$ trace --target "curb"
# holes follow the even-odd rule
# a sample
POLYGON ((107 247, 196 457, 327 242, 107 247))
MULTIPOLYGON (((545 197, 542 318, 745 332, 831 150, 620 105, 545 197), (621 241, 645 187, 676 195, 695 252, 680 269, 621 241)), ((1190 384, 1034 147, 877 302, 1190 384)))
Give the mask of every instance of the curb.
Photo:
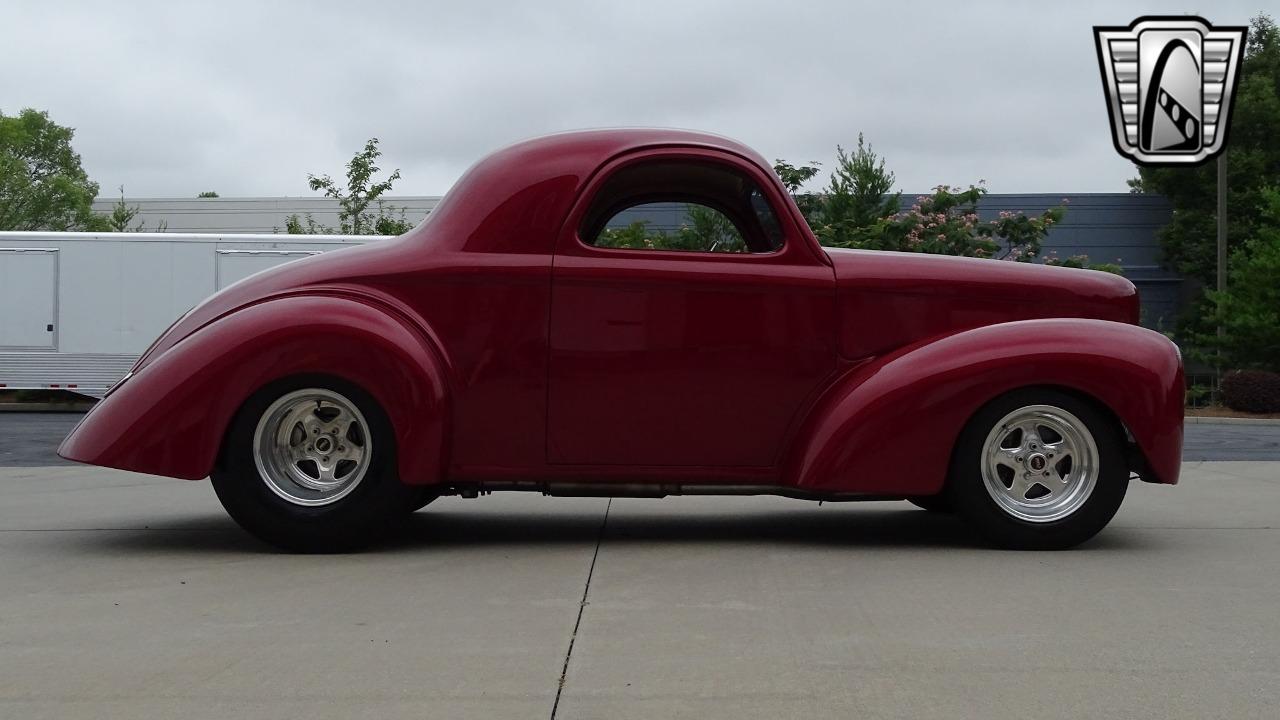
POLYGON ((1225 417, 1187 416, 1183 419, 1185 424, 1225 424, 1244 425, 1267 426, 1280 426, 1280 418, 1247 418, 1225 417))

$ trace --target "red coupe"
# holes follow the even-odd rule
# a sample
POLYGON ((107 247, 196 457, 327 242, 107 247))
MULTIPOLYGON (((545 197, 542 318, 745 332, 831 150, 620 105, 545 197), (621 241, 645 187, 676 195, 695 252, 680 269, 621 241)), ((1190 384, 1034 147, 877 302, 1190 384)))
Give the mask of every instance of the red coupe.
POLYGON ((239 525, 270 543, 297 550, 349 549, 438 496, 522 490, 565 496, 629 496, 771 494, 817 500, 906 499, 929 510, 959 512, 996 544, 1060 549, 1089 539, 1113 518, 1133 474, 1149 482, 1175 484, 1180 466, 1184 384, 1180 352, 1165 336, 1139 327, 1135 286, 1112 274, 1013 262, 822 248, 766 160, 745 146, 715 135, 669 130, 604 130, 553 135, 500 149, 471 168, 423 223, 404 236, 293 262, 229 286, 177 320, 63 442, 61 456, 87 463, 186 479, 211 478, 218 497, 239 525))

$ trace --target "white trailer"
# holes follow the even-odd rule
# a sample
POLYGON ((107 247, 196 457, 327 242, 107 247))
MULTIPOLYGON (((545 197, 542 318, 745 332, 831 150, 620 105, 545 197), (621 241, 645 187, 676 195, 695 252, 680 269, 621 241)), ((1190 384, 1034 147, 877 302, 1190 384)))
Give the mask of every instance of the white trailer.
POLYGON ((59 389, 99 397, 126 372, 156 337, 189 308, 225 286, 257 272, 299 258, 346 246, 384 239, 376 236, 348 236, 247 234, 104 233, 0 232, 0 389, 59 389))

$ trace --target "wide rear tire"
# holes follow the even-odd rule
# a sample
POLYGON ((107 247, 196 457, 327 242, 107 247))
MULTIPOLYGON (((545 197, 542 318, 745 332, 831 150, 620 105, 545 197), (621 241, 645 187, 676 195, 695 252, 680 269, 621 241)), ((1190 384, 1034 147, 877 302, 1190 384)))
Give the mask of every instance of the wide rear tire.
POLYGON ((1087 400, 1053 389, 1025 389, 1009 393, 985 405, 970 421, 960 436, 953 458, 947 495, 954 500, 958 512, 994 543, 1012 549, 1066 549, 1090 539, 1106 526, 1120 507, 1127 490, 1129 472, 1124 451, 1124 432, 1116 421, 1087 400))
POLYGON ((918 496, 907 498, 909 502, 917 507, 933 513, 942 514, 949 514, 955 512, 955 504, 946 492, 935 495, 925 496, 918 496))
POLYGON ((368 393, 347 381, 327 376, 304 376, 273 383, 252 396, 238 412, 227 435, 219 462, 211 477, 216 494, 231 517, 248 532, 268 543, 294 552, 341 552, 357 549, 371 542, 425 498, 421 488, 403 485, 397 476, 395 438, 385 413, 368 393))

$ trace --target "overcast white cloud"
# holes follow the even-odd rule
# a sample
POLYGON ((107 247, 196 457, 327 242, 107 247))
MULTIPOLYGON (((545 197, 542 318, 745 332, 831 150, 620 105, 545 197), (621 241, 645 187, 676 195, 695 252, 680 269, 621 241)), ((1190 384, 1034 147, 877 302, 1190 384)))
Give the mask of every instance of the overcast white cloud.
POLYGON ((6 2, 0 80, 0 111, 35 107, 77 130, 75 145, 106 195, 122 184, 131 197, 188 196, 213 188, 224 196, 308 195, 307 172, 334 172, 371 136, 381 138, 385 165, 403 170, 395 194, 442 194, 468 165, 490 150, 522 138, 575 127, 658 125, 706 129, 743 140, 770 158, 831 163, 836 144, 853 145, 860 130, 885 158, 905 191, 985 180, 993 192, 1120 192, 1135 170, 1112 149, 1091 31, 1093 24, 1125 24, 1141 14, 1199 13, 1215 24, 1244 24, 1266 4, 1259 0, 1180 3, 878 2, 599 2, 237 3, 6 2))

